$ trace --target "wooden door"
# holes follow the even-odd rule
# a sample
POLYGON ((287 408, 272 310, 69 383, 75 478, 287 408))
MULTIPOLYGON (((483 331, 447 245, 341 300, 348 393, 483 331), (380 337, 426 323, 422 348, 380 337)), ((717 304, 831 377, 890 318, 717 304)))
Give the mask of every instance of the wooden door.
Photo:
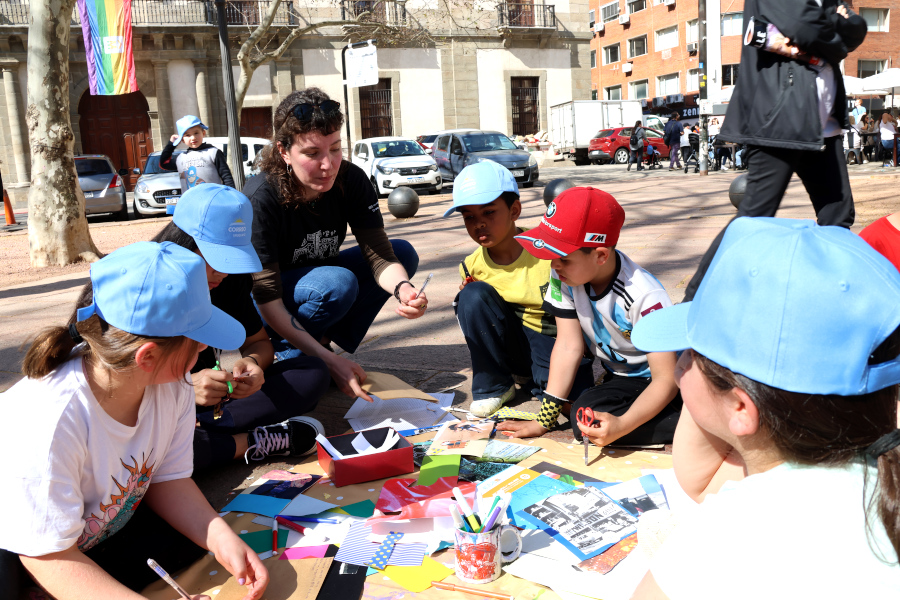
POLYGON ((116 96, 93 96, 86 92, 79 103, 80 127, 82 139, 82 149, 84 154, 104 154, 110 157, 116 170, 128 169, 129 173, 124 179, 127 191, 132 191, 139 176, 132 173, 132 168, 142 168, 153 147, 147 101, 140 91, 116 96))
POLYGON ((272 111, 271 107, 258 107, 256 108, 245 108, 241 110, 240 131, 240 137, 257 137, 269 140, 272 136, 272 111))

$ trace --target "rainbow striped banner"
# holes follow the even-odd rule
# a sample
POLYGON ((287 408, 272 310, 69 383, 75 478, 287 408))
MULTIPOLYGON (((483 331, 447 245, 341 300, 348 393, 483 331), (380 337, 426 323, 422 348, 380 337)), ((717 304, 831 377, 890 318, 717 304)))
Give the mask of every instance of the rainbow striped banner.
POLYGON ((138 91, 132 44, 131 0, 78 0, 77 4, 82 26, 89 76, 91 95, 118 95, 138 91))

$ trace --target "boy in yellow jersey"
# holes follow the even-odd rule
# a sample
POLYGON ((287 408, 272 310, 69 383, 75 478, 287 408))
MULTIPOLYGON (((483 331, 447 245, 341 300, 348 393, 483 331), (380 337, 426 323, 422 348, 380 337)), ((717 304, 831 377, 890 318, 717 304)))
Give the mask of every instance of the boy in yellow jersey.
MULTIPOLYGON (((444 216, 460 213, 470 237, 480 246, 460 264, 460 274, 463 280, 456 302, 457 316, 472 358, 473 378, 471 412, 478 416, 490 416, 515 396, 517 382, 526 386, 540 400, 549 377, 549 362, 556 334, 555 320, 542 309, 550 278, 550 261, 538 259, 526 252, 513 236, 521 232, 515 225, 522 211, 517 184, 509 170, 494 161, 484 161, 466 167, 453 182, 453 205, 444 216)), ((592 385, 590 360, 585 358, 581 362, 573 387, 583 391, 592 385)))

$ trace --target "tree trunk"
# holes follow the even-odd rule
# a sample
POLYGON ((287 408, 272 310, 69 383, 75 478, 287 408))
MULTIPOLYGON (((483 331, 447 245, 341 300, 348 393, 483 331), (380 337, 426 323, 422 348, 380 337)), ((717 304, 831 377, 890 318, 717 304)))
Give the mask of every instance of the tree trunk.
POLYGON ((29 252, 32 267, 63 265, 83 260, 91 262, 99 258, 100 253, 91 239, 85 214, 85 199, 78 183, 74 160, 74 138, 70 120, 69 87, 69 48, 70 26, 75 0, 30 0, 31 22, 28 35, 27 62, 28 85, 26 118, 31 149, 31 184, 28 203, 29 252))

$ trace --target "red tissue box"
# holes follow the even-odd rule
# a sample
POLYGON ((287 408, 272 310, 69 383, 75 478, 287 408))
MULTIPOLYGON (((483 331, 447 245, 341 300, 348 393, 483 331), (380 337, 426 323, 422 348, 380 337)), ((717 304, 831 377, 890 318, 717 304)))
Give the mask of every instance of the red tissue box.
POLYGON ((358 455, 351 443, 355 437, 362 434, 372 446, 380 447, 386 440, 391 428, 381 428, 357 432, 327 438, 334 448, 344 455, 344 459, 336 460, 317 442, 317 456, 319 464, 336 487, 388 478, 413 472, 415 468, 412 444, 403 437, 389 450, 372 454, 358 455))

